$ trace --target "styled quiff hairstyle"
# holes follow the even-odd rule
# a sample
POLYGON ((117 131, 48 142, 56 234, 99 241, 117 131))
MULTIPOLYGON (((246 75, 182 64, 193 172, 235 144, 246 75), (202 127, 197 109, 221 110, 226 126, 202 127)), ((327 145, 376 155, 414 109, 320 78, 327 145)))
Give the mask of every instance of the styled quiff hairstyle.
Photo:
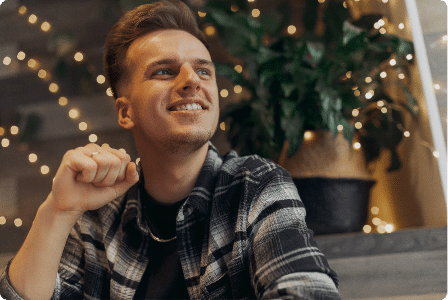
POLYGON ((116 24, 111 29, 106 39, 105 46, 104 60, 103 60, 105 76, 112 90, 115 99, 118 98, 118 91, 123 79, 128 77, 129 69, 125 62, 127 51, 133 41, 146 34, 154 31, 166 29, 174 29, 186 31, 197 38, 208 48, 203 32, 199 28, 195 15, 186 4, 178 0, 161 0, 163 1, 142 5, 124 14, 116 24))

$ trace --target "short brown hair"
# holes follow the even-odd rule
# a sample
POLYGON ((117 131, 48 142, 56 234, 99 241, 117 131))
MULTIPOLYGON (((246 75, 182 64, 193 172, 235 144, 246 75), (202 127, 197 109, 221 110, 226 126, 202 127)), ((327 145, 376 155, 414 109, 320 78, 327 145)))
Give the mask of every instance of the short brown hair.
POLYGON ((183 30, 191 34, 197 38, 208 48, 203 32, 200 30, 195 16, 188 6, 180 0, 164 0, 150 4, 144 4, 124 14, 116 24, 111 29, 106 39, 103 64, 106 78, 112 90, 114 97, 118 99, 118 86, 127 71, 125 64, 125 60, 128 49, 133 41, 146 34, 155 31, 165 29, 174 29, 183 30))

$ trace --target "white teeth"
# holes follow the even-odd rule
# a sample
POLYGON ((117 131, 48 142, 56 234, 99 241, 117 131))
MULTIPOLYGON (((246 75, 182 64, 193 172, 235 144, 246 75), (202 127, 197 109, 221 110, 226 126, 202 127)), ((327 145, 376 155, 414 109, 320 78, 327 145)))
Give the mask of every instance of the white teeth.
POLYGON ((192 103, 194 104, 190 104, 177 106, 171 109, 171 110, 175 111, 190 110, 196 110, 203 109, 202 106, 196 103, 192 103))

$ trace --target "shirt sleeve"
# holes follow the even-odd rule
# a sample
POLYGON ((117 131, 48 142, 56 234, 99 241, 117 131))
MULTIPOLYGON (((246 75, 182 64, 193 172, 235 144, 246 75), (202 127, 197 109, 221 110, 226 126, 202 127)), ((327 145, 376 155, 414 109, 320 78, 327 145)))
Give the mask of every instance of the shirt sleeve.
POLYGON ((307 228, 305 221, 305 209, 290 175, 283 168, 279 167, 265 174, 254 193, 253 201, 248 219, 248 234, 251 247, 249 251, 251 277, 253 286, 258 299, 285 298, 296 296, 300 299, 341 299, 337 291, 338 282, 337 275, 330 267, 324 255, 318 248, 313 238, 313 232, 307 228))
MULTIPOLYGON (((84 272, 83 269, 83 248, 80 242, 79 236, 75 228, 73 228, 66 244, 61 260, 56 280, 55 290, 52 296, 51 300, 68 299, 82 299, 82 283, 83 281, 82 276, 84 272)), ((0 276, 0 295, 7 300, 24 300, 17 292, 12 285, 8 273, 11 260, 0 276)))

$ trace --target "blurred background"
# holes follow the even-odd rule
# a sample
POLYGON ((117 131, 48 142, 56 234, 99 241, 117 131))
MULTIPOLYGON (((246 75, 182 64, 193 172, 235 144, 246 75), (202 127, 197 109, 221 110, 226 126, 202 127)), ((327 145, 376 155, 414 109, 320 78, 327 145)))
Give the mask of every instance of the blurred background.
MULTIPOLYGON (((318 242, 341 278, 341 293, 344 299, 440 299, 446 292, 446 238, 447 34, 447 6, 440 0, 293 0, 279 1, 257 0, 190 0, 185 2, 197 13, 200 25, 209 39, 212 58, 217 63, 222 117, 212 142, 223 155, 234 147, 241 154, 259 154, 282 165, 290 172, 309 211, 307 221, 316 234, 318 242)), ((124 12, 148 1, 134 0, 5 0, 0 6, 0 266, 4 267, 21 245, 32 223, 37 209, 50 192, 53 178, 65 151, 93 142, 127 150, 134 161, 138 158, 132 136, 117 125, 113 96, 103 77, 102 64, 103 43, 110 28, 124 12)))

